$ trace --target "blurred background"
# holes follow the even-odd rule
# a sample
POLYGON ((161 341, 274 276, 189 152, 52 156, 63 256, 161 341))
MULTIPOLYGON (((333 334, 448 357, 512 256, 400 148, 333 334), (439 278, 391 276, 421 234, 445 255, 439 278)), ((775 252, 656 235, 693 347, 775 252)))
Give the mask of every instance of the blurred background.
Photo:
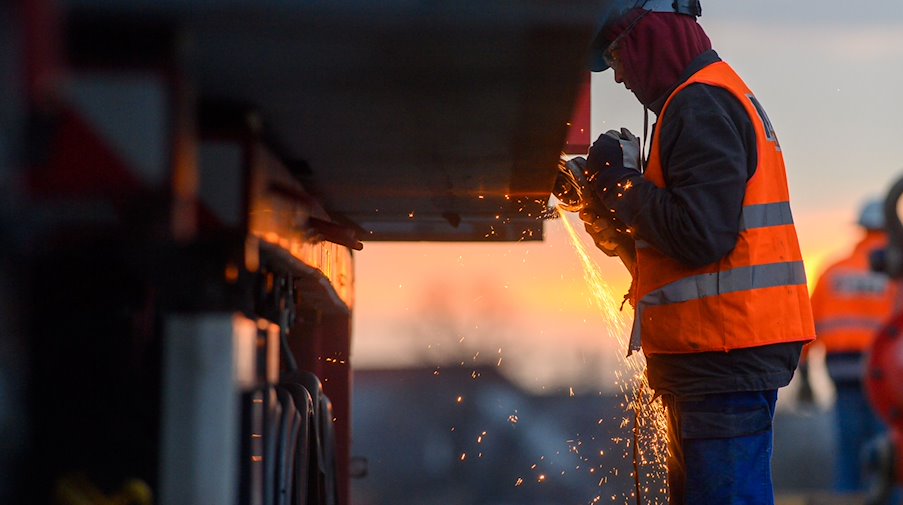
MULTIPOLYGON (((626 474, 599 485, 598 475, 577 471, 578 460, 559 463, 567 473, 550 475, 545 485, 536 482, 538 458, 567 450, 569 439, 616 436, 623 411, 616 373, 624 366, 618 357, 625 351, 604 331, 605 319, 595 306, 568 235, 555 220, 547 222, 544 243, 486 244, 371 244, 358 260, 359 289, 353 355, 358 368, 355 390, 398 394, 412 402, 403 420, 381 414, 380 407, 358 395, 355 453, 369 458, 373 479, 355 482, 355 497, 366 503, 395 503, 390 492, 401 484, 383 472, 403 463, 404 440, 425 429, 445 434, 447 443, 435 449, 445 455, 442 486, 458 498, 436 497, 427 490, 417 497, 427 503, 588 503, 600 494, 607 503, 633 486, 626 474), (471 452, 482 425, 501 430, 489 436, 518 441, 485 448, 483 460, 457 460, 462 452, 471 452), (462 406, 456 404, 457 391, 479 395, 484 408, 461 435, 462 406), (501 491, 482 502, 468 494, 492 481, 501 491), (526 405, 519 425, 505 423, 516 405, 526 405), (557 501, 529 491, 554 484, 557 501), (471 380, 468 371, 485 367, 494 371, 471 380), (427 410, 417 398, 435 391, 427 410), (515 486, 519 477, 532 485, 515 486)), ((856 223, 861 206, 869 199, 883 196, 903 170, 898 114, 903 108, 903 4, 892 0, 874 1, 855 8, 842 2, 739 2, 707 0, 700 21, 720 56, 737 69, 764 105, 778 133, 788 169, 793 211, 811 288, 826 265, 849 252, 862 234, 856 223)), ((786 503, 831 490, 833 464, 833 390, 816 356, 812 373, 816 405, 801 407, 795 400, 797 383, 781 391, 776 419, 774 472, 775 486, 786 503)), ((643 108, 608 72, 592 75, 592 140, 604 131, 626 126, 639 135, 643 129, 643 108)), ((605 279, 618 296, 626 291, 630 280, 620 263, 588 245, 605 279)), ((407 461, 411 483, 429 480, 431 466, 414 450, 407 461)))

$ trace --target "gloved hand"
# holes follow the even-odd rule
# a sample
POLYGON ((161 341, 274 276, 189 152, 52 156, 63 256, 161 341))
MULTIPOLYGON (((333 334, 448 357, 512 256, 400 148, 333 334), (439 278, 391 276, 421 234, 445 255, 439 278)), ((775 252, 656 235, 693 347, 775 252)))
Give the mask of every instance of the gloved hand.
POLYGON ((588 181, 601 193, 610 190, 629 177, 639 175, 639 140, 624 127, 620 132, 613 130, 599 136, 590 149, 587 158, 588 181))
POLYGON ((594 207, 587 207, 580 211, 579 216, 584 223, 586 232, 592 237, 597 247, 609 256, 615 256, 617 247, 623 244, 629 246, 633 244, 633 239, 628 235, 618 230, 620 223, 594 207))
POLYGON ((628 128, 621 128, 621 131, 611 130, 607 131, 605 135, 612 137, 618 140, 621 146, 623 157, 623 164, 625 168, 640 171, 640 140, 628 128))
POLYGON ((626 227, 617 220, 611 217, 604 211, 600 212, 596 207, 590 206, 580 211, 579 216, 584 221, 586 231, 593 239, 596 246, 608 256, 618 256, 627 269, 632 273, 636 259, 634 238, 625 232, 626 227))

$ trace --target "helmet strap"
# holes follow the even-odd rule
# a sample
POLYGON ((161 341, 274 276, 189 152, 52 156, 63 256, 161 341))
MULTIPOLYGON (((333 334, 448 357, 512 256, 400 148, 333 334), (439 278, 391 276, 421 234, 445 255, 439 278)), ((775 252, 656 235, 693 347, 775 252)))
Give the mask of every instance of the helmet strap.
POLYGON ((696 17, 700 17, 702 14, 701 4, 700 0, 647 0, 642 3, 641 8, 653 12, 667 12, 688 15, 696 17))

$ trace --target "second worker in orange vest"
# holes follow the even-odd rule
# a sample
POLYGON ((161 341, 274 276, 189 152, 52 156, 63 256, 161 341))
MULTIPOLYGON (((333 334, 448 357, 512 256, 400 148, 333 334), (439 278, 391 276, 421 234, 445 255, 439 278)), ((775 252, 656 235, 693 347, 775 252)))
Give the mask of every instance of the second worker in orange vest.
POLYGON ((886 247, 887 237, 884 228, 882 201, 871 201, 866 204, 860 213, 859 224, 866 233, 848 256, 828 267, 819 278, 812 296, 812 306, 818 339, 805 348, 824 347, 826 368, 835 388, 835 470, 834 481, 836 490, 843 492, 864 491, 866 486, 860 462, 863 450, 870 441, 885 432, 885 428, 868 403, 863 386, 864 358, 878 331, 894 314, 898 304, 898 285, 884 274, 871 271, 869 257, 872 252, 886 247))

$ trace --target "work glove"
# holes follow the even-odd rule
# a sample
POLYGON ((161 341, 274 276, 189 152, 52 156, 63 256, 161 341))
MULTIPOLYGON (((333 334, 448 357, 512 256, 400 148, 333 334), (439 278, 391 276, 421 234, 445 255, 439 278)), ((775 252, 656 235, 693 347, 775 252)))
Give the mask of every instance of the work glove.
POLYGON ((595 246, 609 256, 617 256, 632 275, 636 259, 634 238, 626 232, 626 226, 615 218, 611 217, 610 213, 593 206, 589 206, 580 211, 579 216, 584 222, 586 231, 593 239, 595 246))
POLYGON ((626 228, 617 220, 607 215, 608 213, 594 206, 590 206, 581 210, 579 214, 580 219, 584 222, 585 230, 593 239, 596 246, 608 256, 617 256, 616 250, 618 246, 633 247, 634 243, 633 239, 623 231, 626 228))
POLYGON ((618 256, 631 275, 631 283, 628 291, 624 296, 621 306, 622 310, 625 303, 629 303, 631 307, 635 309, 635 269, 636 257, 635 240, 631 235, 621 230, 626 230, 622 223, 616 219, 605 215, 600 216, 595 207, 589 207, 580 211, 579 216, 584 221, 586 231, 593 239, 596 246, 608 256, 618 256))
POLYGON ((640 153, 639 139, 628 130, 623 127, 620 132, 611 130, 599 136, 590 148, 587 158, 588 181, 602 194, 616 188, 618 184, 633 176, 640 175, 639 167, 640 153))
POLYGON ((621 147, 623 156, 623 164, 625 168, 635 170, 640 173, 640 154, 641 150, 640 145, 640 140, 628 128, 621 128, 620 131, 612 130, 607 131, 605 135, 617 139, 621 147))

